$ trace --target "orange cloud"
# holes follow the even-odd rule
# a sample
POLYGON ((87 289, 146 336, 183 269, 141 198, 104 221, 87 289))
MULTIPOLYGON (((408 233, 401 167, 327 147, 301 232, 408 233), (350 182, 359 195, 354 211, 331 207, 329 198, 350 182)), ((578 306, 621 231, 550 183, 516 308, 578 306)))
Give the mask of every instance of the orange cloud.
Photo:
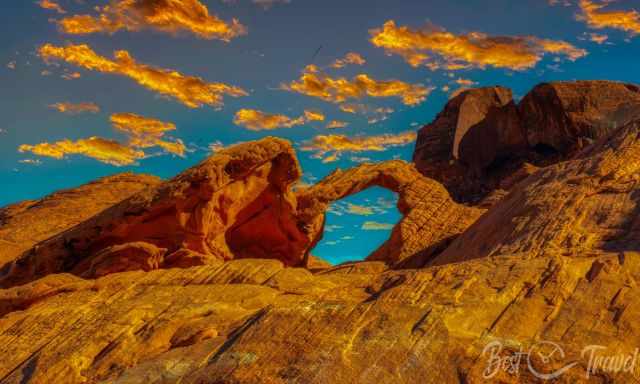
POLYGON ((174 70, 159 68, 136 62, 127 51, 121 50, 115 52, 115 60, 111 60, 96 53, 87 45, 72 45, 64 47, 57 47, 50 44, 45 44, 39 48, 39 55, 46 61, 54 59, 62 60, 86 69, 106 73, 122 75, 132 79, 145 88, 155 91, 162 95, 174 97, 188 107, 195 108, 205 105, 220 107, 223 103, 223 95, 228 95, 234 97, 246 96, 247 94, 243 89, 221 83, 208 83, 199 77, 185 76, 174 70))
POLYGON ((96 113, 100 112, 99 106, 92 102, 73 103, 65 102, 60 102, 49 105, 49 108, 55 109, 59 112, 64 113, 75 115, 76 114, 80 114, 85 112, 92 113, 96 113))
POLYGON ((111 115, 110 119, 114 128, 130 136, 129 146, 137 148, 148 148, 158 146, 166 151, 183 157, 186 149, 182 141, 166 141, 162 139, 166 132, 172 131, 176 129, 175 123, 165 122, 156 119, 145 117, 131 113, 119 113, 111 115))
POLYGON ((375 214, 374 210, 370 207, 359 205, 348 203, 346 210, 346 213, 355 215, 366 216, 374 215, 375 214))
POLYGON ((385 23, 381 29, 375 29, 371 31, 371 41, 375 46, 384 48, 387 53, 400 55, 412 66, 417 67, 421 65, 425 65, 432 69, 444 68, 452 70, 474 67, 483 68, 488 66, 518 70, 532 69, 547 53, 565 57, 573 61, 588 54, 585 50, 577 48, 567 42, 543 39, 531 36, 490 36, 477 32, 473 32, 462 35, 457 35, 438 28, 411 29, 405 26, 398 27, 392 19, 385 23))
POLYGON ((602 34, 593 33, 589 34, 589 40, 600 45, 605 43, 608 39, 608 35, 602 34))
POLYGON ((348 137, 344 135, 319 135, 315 137, 301 146, 301 150, 315 152, 313 158, 324 158, 322 162, 329 162, 337 160, 342 153, 349 152, 384 151, 391 147, 403 146, 411 143, 415 141, 417 136, 416 132, 408 131, 397 134, 390 134, 375 136, 370 136, 348 137))
POLYGON ((97 137, 90 137, 90 138, 73 141, 67 139, 53 143, 42 143, 35 145, 22 145, 18 148, 20 153, 30 152, 36 155, 61 159, 68 155, 83 155, 111 165, 120 166, 133 164, 145 156, 144 152, 130 148, 116 141, 97 137))
POLYGON ((616 10, 606 11, 602 10, 612 1, 606 1, 602 3, 597 3, 590 0, 580 0, 579 5, 581 12, 576 18, 587 23, 590 28, 597 29, 602 29, 609 28, 616 29, 628 32, 634 35, 640 33, 640 13, 635 10, 616 10))
POLYGON ((62 19, 57 23, 63 33, 72 34, 114 33, 120 30, 135 31, 147 28, 170 33, 175 33, 187 31, 201 38, 208 39, 219 39, 225 41, 247 33, 247 29, 234 18, 229 24, 216 16, 210 14, 206 6, 197 0, 115 0, 103 7, 95 7, 99 15, 76 15, 62 19))
POLYGON ((38 3, 39 6, 44 9, 53 10, 59 13, 60 14, 65 14, 66 12, 56 1, 50 0, 40 0, 38 3))
POLYGON ((337 60, 330 66, 337 69, 342 68, 348 65, 365 65, 366 61, 360 54, 352 52, 346 54, 344 58, 337 60))
POLYGON ((237 111, 234 118, 234 124, 241 126, 253 131, 270 130, 281 128, 289 128, 307 123, 311 121, 324 121, 325 117, 323 114, 318 112, 305 110, 303 116, 293 119, 285 115, 279 114, 269 114, 258 110, 248 109, 242 109, 237 111))
POLYGON ((390 97, 400 97, 405 105, 415 105, 423 102, 432 90, 420 84, 414 85, 397 80, 380 81, 373 79, 365 74, 361 74, 350 80, 343 78, 332 78, 325 74, 314 71, 310 71, 308 67, 303 71, 300 79, 287 84, 282 84, 281 89, 287 90, 318 98, 335 103, 342 103, 350 99, 361 99, 366 96, 379 98, 390 97))
POLYGON ((349 123, 345 122, 336 120, 333 120, 327 124, 326 127, 328 129, 332 129, 343 128, 349 125, 347 124, 349 123))

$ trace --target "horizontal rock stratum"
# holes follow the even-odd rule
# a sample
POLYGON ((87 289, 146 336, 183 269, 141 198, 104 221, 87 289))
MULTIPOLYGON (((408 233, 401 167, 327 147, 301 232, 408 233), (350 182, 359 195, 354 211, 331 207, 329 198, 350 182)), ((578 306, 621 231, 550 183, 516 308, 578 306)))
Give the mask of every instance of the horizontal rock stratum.
POLYGON ((455 203, 445 185, 418 172, 419 167, 397 160, 336 171, 315 185, 294 192, 290 189, 302 172, 289 142, 274 137, 231 147, 168 181, 125 173, 36 201, 13 205, 0 211, 0 242, 4 264, 0 280, 0 383, 546 383, 631 383, 640 381, 640 366, 587 373, 590 365, 584 349, 597 345, 600 356, 634 356, 640 344, 640 121, 632 118, 640 110, 633 106, 634 86, 596 82, 540 85, 517 106, 504 87, 472 92, 451 103, 438 119, 448 133, 434 132, 449 149, 456 143, 460 161, 449 175, 460 176, 471 170, 477 179, 495 177, 483 186, 499 185, 478 207, 455 203), (326 211, 331 203, 372 186, 387 188, 399 194, 398 208, 403 216, 388 241, 365 260, 330 267, 310 255, 314 246, 322 237, 326 211), (528 160, 497 175, 482 169, 490 154, 528 160), (522 118, 523 104, 542 113, 546 121, 532 130, 522 118), (487 132, 496 141, 478 153, 473 147, 487 132), (446 129, 454 119, 461 134, 446 129), (30 223, 41 218, 36 229, 29 235, 30 223), (545 144, 530 146, 534 138, 545 144), (552 104, 554 113, 543 112, 552 104), (84 210, 81 217, 69 213, 84 210))

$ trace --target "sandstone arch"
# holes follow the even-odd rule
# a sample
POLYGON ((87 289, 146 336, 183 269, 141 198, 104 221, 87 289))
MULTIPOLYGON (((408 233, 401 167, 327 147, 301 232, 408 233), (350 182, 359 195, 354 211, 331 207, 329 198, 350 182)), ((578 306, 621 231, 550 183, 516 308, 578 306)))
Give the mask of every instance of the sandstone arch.
POLYGON ((421 175, 412 164, 397 160, 374 164, 363 164, 347 170, 338 170, 315 185, 298 193, 298 219, 307 229, 310 240, 310 250, 322 239, 325 214, 331 203, 360 192, 375 185, 390 190, 399 194, 398 207, 403 217, 394 227, 390 238, 366 259, 373 261, 382 261, 395 266, 421 266, 432 256, 440 251, 482 214, 483 210, 467 207, 454 202, 445 188, 437 182, 421 175))

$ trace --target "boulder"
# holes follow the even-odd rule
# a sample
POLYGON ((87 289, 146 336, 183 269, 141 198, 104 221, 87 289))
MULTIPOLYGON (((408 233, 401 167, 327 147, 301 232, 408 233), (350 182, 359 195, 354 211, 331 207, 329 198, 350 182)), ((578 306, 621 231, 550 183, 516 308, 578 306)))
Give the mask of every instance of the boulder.
POLYGON ((524 97, 519 106, 520 113, 530 146, 541 150, 550 149, 566 154, 583 147, 595 139, 606 136, 613 131, 640 117, 640 89, 637 85, 606 81, 548 82, 537 86, 524 97))

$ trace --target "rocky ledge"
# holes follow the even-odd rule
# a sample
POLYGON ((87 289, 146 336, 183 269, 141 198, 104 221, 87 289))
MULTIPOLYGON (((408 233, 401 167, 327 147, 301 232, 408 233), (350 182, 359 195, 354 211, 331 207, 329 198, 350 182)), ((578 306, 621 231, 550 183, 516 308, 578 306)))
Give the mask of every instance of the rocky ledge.
POLYGON ((584 354, 585 347, 597 345, 602 356, 632 356, 640 345, 640 290, 640 125, 635 86, 600 81, 540 85, 517 106, 506 88, 471 90, 452 100, 418 142, 418 166, 397 160, 336 171, 315 185, 295 191, 291 188, 302 172, 290 143, 272 137, 226 149, 170 180, 128 174, 111 177, 35 201, 8 206, 0 211, 0 286, 0 383, 486 383, 527 383, 546 382, 545 372, 558 373, 553 382, 627 383, 640 381, 640 368, 588 370, 593 367, 584 354), (399 194, 398 208, 403 216, 386 243, 365 260, 331 267, 309 254, 323 235, 324 216, 331 203, 372 186, 387 188, 399 194), (561 347, 561 359, 551 359, 537 352, 519 360, 512 357, 542 345, 561 347), (462 187, 450 181, 465 175, 474 176, 462 187))

